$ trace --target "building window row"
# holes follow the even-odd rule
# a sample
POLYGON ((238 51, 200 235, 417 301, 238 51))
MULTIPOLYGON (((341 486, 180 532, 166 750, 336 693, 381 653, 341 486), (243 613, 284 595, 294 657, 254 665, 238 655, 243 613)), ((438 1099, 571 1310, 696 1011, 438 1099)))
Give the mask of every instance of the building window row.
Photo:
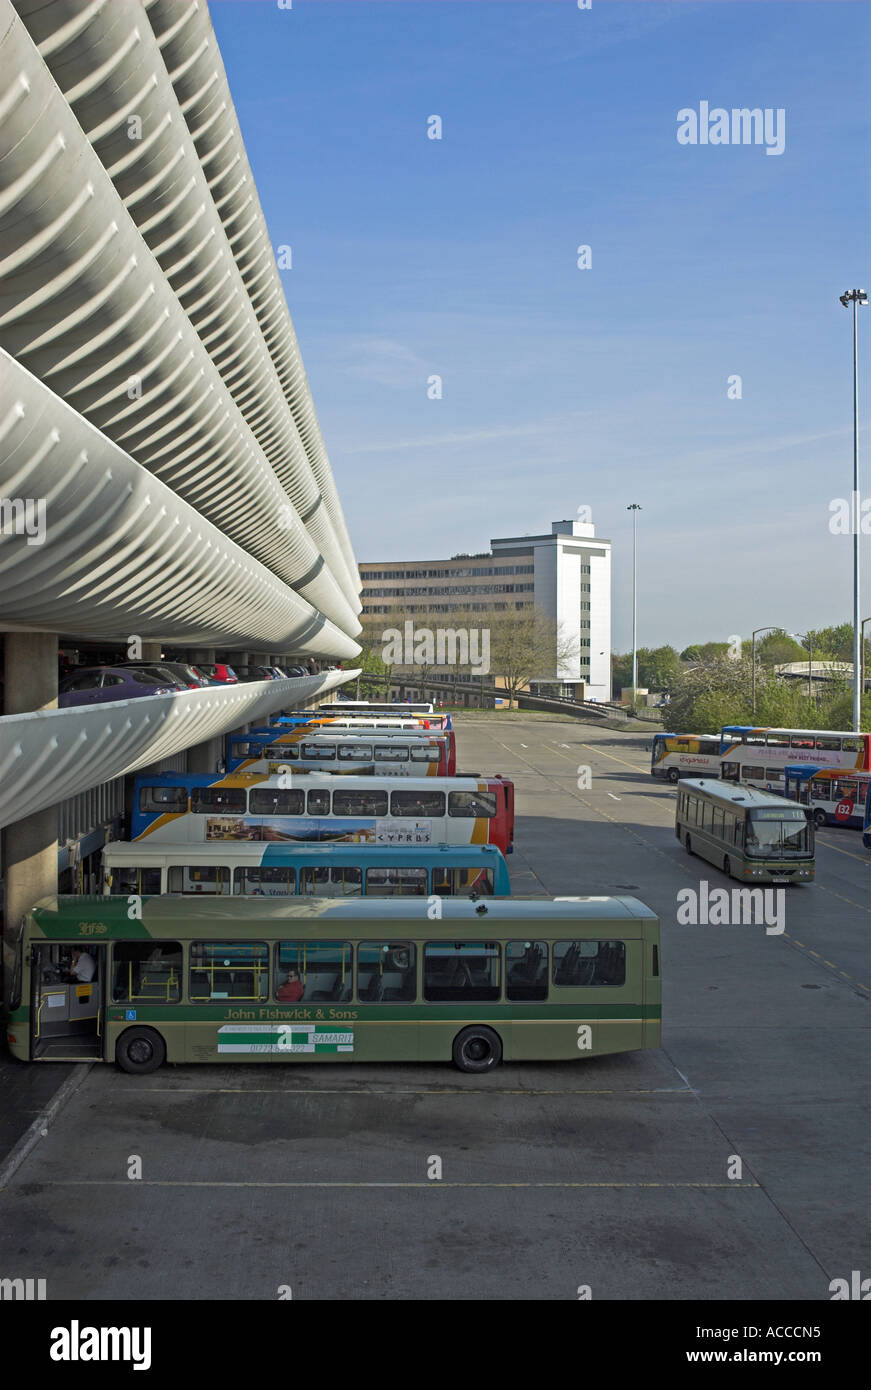
POLYGON ((503 565, 483 567, 468 567, 443 569, 427 569, 422 567, 406 570, 368 570, 364 564, 360 569, 362 579, 366 582, 377 580, 412 580, 477 577, 498 575, 502 576, 534 573, 534 565, 503 565))
MULTIPOLYGON (((394 621, 400 618, 411 617, 418 614, 425 615, 442 614, 456 616, 457 608, 455 604, 412 604, 393 605, 363 603, 362 617, 375 616, 388 616, 394 621)), ((505 611, 512 607, 508 602, 489 602, 481 611, 485 613, 505 611)), ((515 600, 513 607, 520 611, 531 607, 530 600, 515 600)))
POLYGON ((511 584, 493 584, 445 586, 427 586, 403 588, 371 588, 367 586, 364 590, 365 596, 392 598, 399 600, 409 597, 417 597, 429 595, 446 597, 492 593, 534 592, 534 584, 511 584))

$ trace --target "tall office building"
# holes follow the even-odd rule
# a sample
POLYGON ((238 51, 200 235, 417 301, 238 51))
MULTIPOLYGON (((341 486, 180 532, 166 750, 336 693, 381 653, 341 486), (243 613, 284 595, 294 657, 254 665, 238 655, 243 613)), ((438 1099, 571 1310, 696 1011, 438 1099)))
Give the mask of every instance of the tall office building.
POLYGON ((553 522, 549 534, 492 538, 489 552, 456 555, 446 560, 431 560, 360 563, 359 568, 363 586, 361 619, 370 630, 381 622, 385 630, 444 616, 446 621, 459 611, 474 611, 485 627, 487 615, 537 609, 558 623, 561 645, 571 650, 569 656, 537 673, 536 683, 554 683, 574 691, 583 682, 587 698, 610 699, 611 604, 610 589, 611 542, 596 537, 594 524, 567 520, 553 522))

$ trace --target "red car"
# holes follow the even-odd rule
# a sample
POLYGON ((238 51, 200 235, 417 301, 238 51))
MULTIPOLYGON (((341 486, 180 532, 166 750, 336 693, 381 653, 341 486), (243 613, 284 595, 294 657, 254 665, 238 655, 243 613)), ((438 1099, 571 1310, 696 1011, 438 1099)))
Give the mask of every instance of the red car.
POLYGON ((233 668, 225 663, 207 664, 197 663, 193 669, 207 679, 210 684, 238 683, 238 678, 233 668))

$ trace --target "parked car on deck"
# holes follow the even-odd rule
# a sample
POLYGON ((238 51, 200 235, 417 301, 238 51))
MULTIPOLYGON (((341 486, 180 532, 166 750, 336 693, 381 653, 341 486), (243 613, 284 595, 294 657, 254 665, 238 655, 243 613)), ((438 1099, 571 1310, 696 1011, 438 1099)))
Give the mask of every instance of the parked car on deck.
POLYGON ((238 683, 238 677, 234 669, 225 663, 208 664, 196 663, 194 670, 206 678, 209 684, 217 684, 238 683))
POLYGON ((273 668, 267 666, 253 665, 246 665, 233 668, 239 680, 243 682, 255 681, 272 680, 277 679, 273 668))
POLYGON ((183 688, 200 688, 208 686, 209 682, 206 677, 198 674, 194 667, 187 663, 162 660, 158 662, 127 662, 118 664, 125 669, 136 669, 163 672, 170 676, 183 688))
POLYGON ((150 668, 90 667, 74 671, 58 685, 58 708, 126 700, 139 697, 176 694, 182 687, 171 679, 168 672, 163 678, 150 668))

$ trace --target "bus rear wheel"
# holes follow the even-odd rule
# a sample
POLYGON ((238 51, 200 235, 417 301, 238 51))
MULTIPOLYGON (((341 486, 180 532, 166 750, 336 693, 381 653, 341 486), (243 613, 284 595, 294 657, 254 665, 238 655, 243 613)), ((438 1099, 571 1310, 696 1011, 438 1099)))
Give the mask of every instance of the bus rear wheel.
POLYGON ((731 877, 731 864, 729 856, 725 856, 723 864, 723 871, 726 876, 731 877))
POLYGON ((501 1061, 503 1052, 501 1040, 496 1032, 486 1026, 474 1026, 462 1030, 455 1039, 452 1052, 454 1062, 460 1071, 471 1073, 481 1073, 498 1066, 501 1061))
POLYGON ((820 809, 817 809, 814 813, 813 817, 815 825, 818 829, 825 827, 827 823, 826 813, 820 809))
POLYGON ((685 850, 688 855, 692 855, 693 851, 692 852, 691 838, 688 833, 685 837, 685 850))
POLYGON ((116 1062, 121 1069, 130 1074, 147 1074, 158 1069, 165 1062, 166 1052, 165 1043, 158 1033, 148 1028, 141 1027, 127 1029, 119 1038, 116 1044, 115 1054, 116 1062))

